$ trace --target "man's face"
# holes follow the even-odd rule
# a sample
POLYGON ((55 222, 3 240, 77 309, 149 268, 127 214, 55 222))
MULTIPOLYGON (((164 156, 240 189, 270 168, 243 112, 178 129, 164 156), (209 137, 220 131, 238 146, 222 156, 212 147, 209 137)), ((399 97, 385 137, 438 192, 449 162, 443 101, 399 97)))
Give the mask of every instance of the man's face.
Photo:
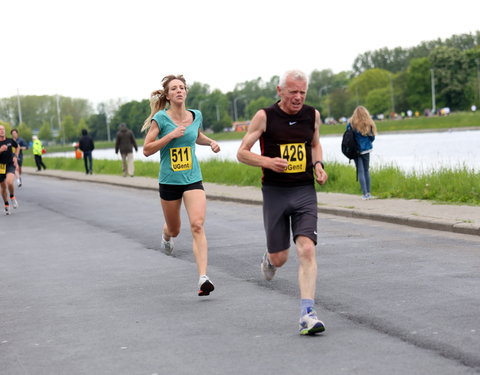
POLYGON ((16 131, 12 131, 11 134, 13 139, 16 140, 18 137, 18 133, 16 131))
POLYGON ((303 106, 306 98, 307 88, 307 82, 303 80, 295 80, 291 78, 288 78, 285 83, 285 87, 281 88, 280 86, 277 86, 277 92, 280 98, 280 108, 288 114, 295 114, 299 112, 303 106))
POLYGON ((3 137, 1 138, 5 137, 5 128, 4 126, 0 126, 0 137, 3 137))

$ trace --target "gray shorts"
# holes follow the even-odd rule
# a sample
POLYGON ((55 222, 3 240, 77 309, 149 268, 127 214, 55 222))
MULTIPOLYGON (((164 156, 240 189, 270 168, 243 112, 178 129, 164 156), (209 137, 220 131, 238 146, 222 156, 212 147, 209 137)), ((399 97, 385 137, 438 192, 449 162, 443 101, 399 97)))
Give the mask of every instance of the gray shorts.
POLYGON ((291 228, 294 241, 300 235, 310 238, 317 245, 317 197, 313 183, 312 185, 291 187, 262 186, 263 200, 263 208, 264 224, 267 242, 267 249, 269 253, 276 253, 290 248, 290 226, 291 228))

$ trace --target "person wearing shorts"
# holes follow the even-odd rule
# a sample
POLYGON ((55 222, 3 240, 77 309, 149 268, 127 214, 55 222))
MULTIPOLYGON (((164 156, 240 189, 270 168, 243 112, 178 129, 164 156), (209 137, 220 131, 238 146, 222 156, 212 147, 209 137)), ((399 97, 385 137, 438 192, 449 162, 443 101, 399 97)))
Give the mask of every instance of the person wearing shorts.
POLYGON ((207 275, 208 249, 204 226, 206 211, 206 197, 202 182, 202 176, 199 163, 195 154, 195 145, 207 145, 216 153, 220 151, 219 145, 200 131, 202 123, 202 115, 200 111, 191 109, 187 110, 185 105, 188 89, 183 75, 168 75, 161 80, 163 88, 152 93, 150 99, 151 113, 142 127, 142 131, 148 131, 145 138, 143 152, 147 157, 160 151, 159 191, 165 222, 162 233, 162 250, 169 255, 173 252, 173 239, 179 235, 181 227, 180 209, 183 200, 189 219, 193 240, 193 250, 199 275, 198 290, 198 296, 208 296, 214 289, 213 283, 207 275))
POLYGON ((272 280, 277 268, 285 264, 288 258, 291 238, 291 231, 299 259, 299 285, 301 302, 299 327, 300 335, 311 335, 322 332, 326 329, 324 323, 318 319, 314 306, 317 271, 316 253, 317 235, 317 198, 314 183, 315 179, 322 186, 329 178, 323 167, 323 153, 319 137, 319 128, 321 123, 320 114, 315 108, 304 104, 308 87, 308 79, 302 71, 292 70, 286 72, 281 78, 276 90, 280 100, 271 106, 258 111, 253 118, 238 150, 237 157, 240 162, 253 166, 261 167, 263 172, 262 183, 264 225, 266 234, 267 249, 261 261, 261 270, 266 280, 272 280), (261 155, 254 153, 251 150, 256 141, 260 141, 261 155))
POLYGON ((18 203, 15 197, 14 188, 14 181, 16 168, 13 149, 17 149, 18 145, 15 140, 5 137, 5 127, 0 124, 0 183, 1 193, 4 203, 4 211, 6 216, 11 214, 10 201, 14 209, 18 208, 18 203))
POLYGON ((11 133, 13 140, 17 141, 18 147, 18 152, 15 152, 17 160, 17 167, 16 171, 17 183, 18 187, 22 187, 22 175, 23 155, 23 151, 29 148, 28 147, 28 146, 24 139, 20 137, 17 129, 12 129, 10 133, 11 133))

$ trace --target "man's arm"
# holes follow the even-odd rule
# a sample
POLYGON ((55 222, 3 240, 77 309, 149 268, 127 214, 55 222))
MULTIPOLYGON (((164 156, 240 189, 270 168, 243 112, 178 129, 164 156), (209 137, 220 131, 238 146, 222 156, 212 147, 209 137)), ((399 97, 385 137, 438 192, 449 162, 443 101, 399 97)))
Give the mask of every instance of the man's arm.
POLYGON ((278 157, 272 158, 260 155, 252 152, 251 149, 253 146, 259 139, 266 130, 266 114, 264 110, 259 110, 255 115, 252 120, 237 152, 237 159, 241 162, 248 165, 271 169, 272 170, 279 173, 284 171, 288 164, 287 160, 278 157))
POLYGON ((314 170, 317 182, 321 185, 325 184, 328 178, 328 176, 323 167, 321 163, 315 163, 319 161, 323 162, 323 150, 320 141, 319 132, 321 121, 320 113, 316 109, 315 114, 315 130, 312 142, 312 163, 314 163, 314 170))

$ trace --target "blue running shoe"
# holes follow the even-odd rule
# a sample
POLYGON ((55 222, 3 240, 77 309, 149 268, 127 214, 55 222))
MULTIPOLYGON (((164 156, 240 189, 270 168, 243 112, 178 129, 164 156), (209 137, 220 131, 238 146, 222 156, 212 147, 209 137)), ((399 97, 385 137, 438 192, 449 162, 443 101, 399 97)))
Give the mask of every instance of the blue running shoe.
POLYGON ((323 322, 318 319, 315 310, 309 307, 307 310, 307 314, 301 317, 299 324, 299 330, 301 335, 313 335, 317 333, 321 333, 325 331, 325 326, 323 322))

